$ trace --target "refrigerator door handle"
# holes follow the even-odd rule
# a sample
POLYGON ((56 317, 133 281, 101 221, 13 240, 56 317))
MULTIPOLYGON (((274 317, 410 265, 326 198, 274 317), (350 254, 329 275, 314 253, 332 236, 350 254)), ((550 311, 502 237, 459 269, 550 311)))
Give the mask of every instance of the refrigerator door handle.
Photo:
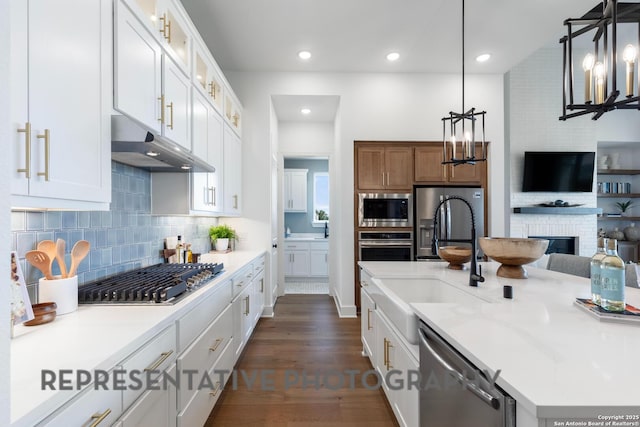
POLYGON ((446 203, 446 239, 449 240, 451 239, 451 202, 449 199, 446 203))

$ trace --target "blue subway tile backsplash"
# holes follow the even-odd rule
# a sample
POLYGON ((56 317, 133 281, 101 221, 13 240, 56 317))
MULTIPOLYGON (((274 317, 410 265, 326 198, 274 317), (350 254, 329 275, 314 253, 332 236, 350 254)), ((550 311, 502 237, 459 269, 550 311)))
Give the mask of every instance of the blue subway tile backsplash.
MULTIPOLYGON (((121 272, 163 262, 161 254, 166 236, 183 235, 183 242, 191 243, 193 251, 202 253, 210 251, 208 228, 217 223, 217 218, 156 216, 151 215, 151 174, 147 171, 112 161, 112 199, 110 211, 13 211, 11 216, 12 224, 12 250, 17 251, 33 302, 37 299, 37 283, 42 273, 24 260, 25 252, 36 248, 37 241, 63 239, 66 243, 66 264, 70 264, 70 251, 77 240, 88 240, 91 245, 90 254, 83 260, 78 269, 78 280, 80 285, 121 272)), ((59 274, 59 269, 54 261, 53 274, 59 274)))

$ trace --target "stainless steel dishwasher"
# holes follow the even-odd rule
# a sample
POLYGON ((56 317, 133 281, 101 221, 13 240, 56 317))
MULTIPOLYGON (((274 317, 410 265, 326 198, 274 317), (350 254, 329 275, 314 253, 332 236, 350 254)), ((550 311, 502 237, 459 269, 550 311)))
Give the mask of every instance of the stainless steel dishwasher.
POLYGON ((492 385, 491 379, 461 355, 428 326, 422 321, 420 327, 420 370, 422 382, 420 392, 420 427, 466 427, 470 426, 487 427, 512 427, 516 426, 515 411, 515 400, 503 391, 496 385, 492 385))

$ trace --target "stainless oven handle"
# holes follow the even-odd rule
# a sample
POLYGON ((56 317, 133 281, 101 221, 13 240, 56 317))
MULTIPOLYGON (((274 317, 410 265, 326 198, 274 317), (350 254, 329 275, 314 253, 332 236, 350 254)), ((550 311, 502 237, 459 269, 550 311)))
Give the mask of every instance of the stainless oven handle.
POLYGON ((459 382, 464 385, 473 393, 489 406, 497 410, 500 409, 500 400, 480 388, 472 382, 465 380, 464 376, 450 365, 431 347, 427 341, 426 333, 420 328, 419 333, 421 342, 423 345, 440 364, 447 371, 459 382))
POLYGON ((406 242, 402 241, 391 241, 373 242, 369 241, 365 242, 361 240, 359 243, 360 247, 410 247, 413 243, 410 241, 406 242))

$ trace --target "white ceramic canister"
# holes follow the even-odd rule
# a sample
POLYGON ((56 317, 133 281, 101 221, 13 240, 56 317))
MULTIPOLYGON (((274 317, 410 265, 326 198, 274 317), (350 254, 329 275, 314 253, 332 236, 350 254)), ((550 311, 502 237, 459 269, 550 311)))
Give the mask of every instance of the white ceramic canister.
POLYGON ((78 281, 77 276, 66 278, 61 278, 61 276, 54 276, 54 280, 48 280, 42 277, 39 281, 39 302, 54 302, 57 304, 56 315, 60 315, 70 313, 78 309, 78 281))

